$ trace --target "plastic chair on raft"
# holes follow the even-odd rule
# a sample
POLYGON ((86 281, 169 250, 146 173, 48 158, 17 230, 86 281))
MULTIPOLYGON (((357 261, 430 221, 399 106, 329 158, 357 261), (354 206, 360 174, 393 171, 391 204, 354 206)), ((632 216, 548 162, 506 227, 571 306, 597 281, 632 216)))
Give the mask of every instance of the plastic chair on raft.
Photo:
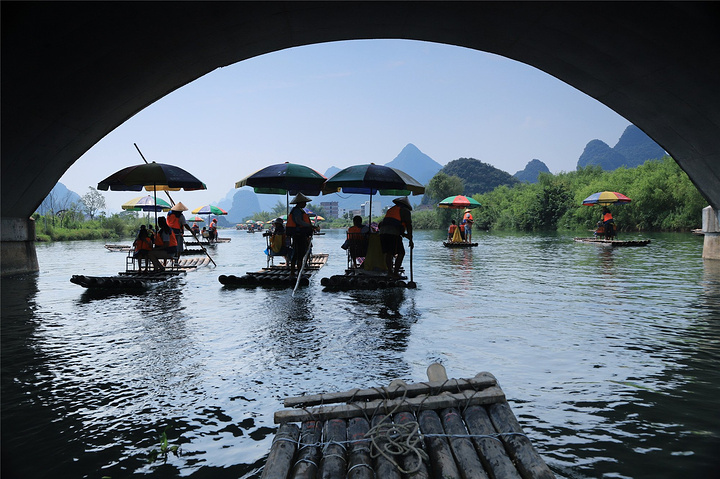
POLYGON ((347 237, 346 241, 342 246, 347 252, 348 269, 356 269, 360 268, 367 254, 369 240, 368 238, 368 234, 364 233, 347 233, 347 237))
POLYGON ((266 238, 266 247, 265 251, 267 262, 266 267, 269 268, 274 265, 274 257, 284 257, 287 266, 287 257, 290 257, 291 250, 287 245, 287 238, 285 234, 272 234, 267 232, 263 234, 266 238))

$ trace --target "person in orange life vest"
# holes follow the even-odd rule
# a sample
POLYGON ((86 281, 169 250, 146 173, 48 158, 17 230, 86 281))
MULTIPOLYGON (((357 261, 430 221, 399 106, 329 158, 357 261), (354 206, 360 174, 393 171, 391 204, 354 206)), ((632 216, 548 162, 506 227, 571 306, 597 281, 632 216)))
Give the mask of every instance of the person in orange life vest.
POLYGON ((184 217, 183 212, 189 210, 180 201, 170 209, 167 215, 167 223, 174 233, 176 237, 178 253, 181 254, 184 248, 184 239, 183 241, 184 228, 191 232, 191 229, 184 217))
POLYGON ((393 200, 394 206, 389 208, 379 226, 381 245, 389 275, 398 277, 401 267, 405 252, 402 241, 403 236, 409 239, 409 246, 412 248, 414 246, 412 238, 412 224, 411 213, 412 207, 407 197, 400 197, 393 200))
POLYGON ((177 254, 177 239, 172 229, 169 227, 165 218, 159 216, 158 221, 159 226, 155 236, 155 248, 148 253, 148 257, 152 262, 155 270, 160 271, 164 271, 164 266, 160 263, 159 259, 173 259, 177 254))
POLYGON ((200 231, 200 227, 196 224, 198 223, 193 223, 191 230, 195 235, 199 235, 200 231))
POLYGON ((455 220, 453 220, 455 219, 451 220, 451 224, 448 230, 448 241, 452 241, 453 236, 455 232, 455 231, 458 227, 455 220))
POLYGON ((612 239, 615 235, 615 231, 614 222, 612 215, 607 207, 603 207, 602 214, 602 220, 604 228, 604 233, 606 238, 612 239))
POLYGON ((465 233, 464 238, 466 242, 471 242, 472 236, 472 232, 473 218, 470 209, 466 209, 464 213, 463 221, 465 233))
POLYGON ((148 231, 145 225, 141 225, 139 232, 133 244, 134 248, 134 252, 133 257, 138 259, 138 265, 140 266, 140 259, 146 259, 146 263, 145 270, 147 271, 149 268, 147 261, 148 255, 152 249, 153 245, 151 238, 148 235, 148 231))
POLYGON ((360 259, 365 257, 367 253, 368 243, 368 235, 370 232, 370 228, 362 223, 362 217, 357 215, 353 217, 353 225, 347 231, 347 239, 341 248, 348 250, 353 261, 357 265, 362 262, 360 259))
POLYGON ((300 269, 301 265, 309 246, 309 239, 313 234, 314 227, 304 209, 310 199, 301 193, 299 193, 289 202, 295 205, 291 210, 287 220, 286 233, 291 237, 293 251, 290 263, 291 274, 295 274, 295 269, 300 269))

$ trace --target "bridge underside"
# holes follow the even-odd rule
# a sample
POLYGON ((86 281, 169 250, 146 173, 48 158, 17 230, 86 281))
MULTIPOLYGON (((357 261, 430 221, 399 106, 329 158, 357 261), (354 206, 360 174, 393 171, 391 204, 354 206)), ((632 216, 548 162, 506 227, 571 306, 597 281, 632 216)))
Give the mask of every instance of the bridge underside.
POLYGON ((86 151, 125 120, 163 96, 213 70, 258 55, 295 46, 339 40, 400 38, 445 43, 498 54, 537 67, 597 99, 643 130, 675 158, 717 212, 720 208, 720 65, 717 47, 720 39, 715 23, 720 9, 715 2, 257 2, 12 2, 2 1, 2 181, 0 212, 3 222, 3 274, 8 274, 5 243, 31 240, 5 225, 24 224, 63 174, 86 151))

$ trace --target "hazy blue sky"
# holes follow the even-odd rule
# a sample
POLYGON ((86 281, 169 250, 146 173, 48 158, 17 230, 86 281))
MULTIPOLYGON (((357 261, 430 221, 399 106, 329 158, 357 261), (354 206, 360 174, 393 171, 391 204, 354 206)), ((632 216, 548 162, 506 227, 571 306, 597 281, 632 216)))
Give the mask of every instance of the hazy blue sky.
MULTIPOLYGON (((324 173, 330 166, 344 167, 369 162, 384 164, 394 159, 406 144, 411 143, 442 165, 461 157, 473 157, 513 174, 535 158, 540 159, 554 172, 573 170, 587 142, 598 138, 613 147, 630 122, 598 102, 540 70, 502 57, 454 46, 403 40, 367 40, 329 43, 289 49, 250 59, 212 72, 157 101, 106 136, 77 161, 59 181, 81 195, 109 175, 126 166, 143 162, 132 143, 137 143, 148 160, 173 164, 187 169, 207 184, 209 191, 173 193, 173 198, 191 208, 222 200, 238 180, 267 165, 288 161, 304 164, 324 173)), ((109 211, 118 210, 120 204, 138 195, 132 192, 104 192, 109 211)))

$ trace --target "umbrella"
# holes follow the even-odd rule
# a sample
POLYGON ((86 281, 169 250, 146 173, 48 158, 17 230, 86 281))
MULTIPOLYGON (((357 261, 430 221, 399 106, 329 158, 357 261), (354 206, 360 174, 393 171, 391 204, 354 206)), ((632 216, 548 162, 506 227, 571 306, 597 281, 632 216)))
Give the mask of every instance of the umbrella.
POLYGON ((373 195, 379 192, 381 195, 406 196, 412 194, 419 195, 424 193, 426 187, 406 173, 398 169, 381 165, 367 164, 351 166, 340 171, 327 180, 323 189, 323 194, 330 194, 340 191, 351 194, 366 194, 373 195))
POLYGON ((310 196, 318 196, 327 178, 313 169, 303 165, 286 162, 284 163, 271 165, 261 169, 237 182, 234 187, 239 188, 246 186, 250 186, 254 188, 255 193, 286 195, 286 210, 289 210, 289 194, 295 195, 301 193, 310 196))
POLYGON ((604 191, 595 193, 586 198, 582 203, 584 205, 599 205, 606 206, 612 204, 626 204, 632 201, 631 199, 624 195, 620 193, 608 191, 604 191))
POLYGON ((143 164, 127 167, 115 173, 99 183, 97 189, 105 191, 140 191, 144 187, 148 187, 149 191, 160 189, 173 189, 177 188, 189 191, 207 189, 204 183, 185 170, 176 166, 152 162, 143 164))
POLYGON ((155 199, 150 195, 141 197, 137 197, 121 205, 122 210, 135 211, 168 211, 171 207, 171 205, 162 199, 155 199))
POLYGON ((351 166, 340 171, 327 180, 323 189, 323 194, 332 194, 340 191, 350 194, 370 194, 370 222, 372 214, 372 196, 379 192, 382 195, 403 196, 424 194, 425 189, 423 185, 406 173, 396 168, 371 163, 351 166))
POLYGON ((223 209, 213 205, 206 205, 192 210, 192 213, 198 215, 226 215, 229 213, 223 209))
POLYGON ((299 192, 309 196, 318 196, 326 179, 323 175, 313 169, 303 165, 286 162, 284 163, 271 165, 261 169, 237 182, 234 187, 252 186, 256 193, 271 194, 290 194, 295 195, 299 192))
POLYGON ((479 202, 471 198, 461 195, 456 195, 445 198, 437 204, 441 208, 460 209, 471 208, 475 208, 481 206, 479 202))
MULTIPOLYGON (((121 205, 121 209, 129 211, 143 211, 148 212, 152 211, 156 212, 163 211, 169 211, 171 205, 164 200, 155 198, 153 196, 147 195, 147 196, 135 198, 121 205)), ((149 213, 146 217, 146 220, 149 224, 149 213)))
POLYGON ((191 217, 189 221, 194 222, 202 222, 206 221, 202 218, 198 216, 194 216, 192 219, 191 217))
MULTIPOLYGON (((140 191, 144 187, 150 187, 155 196, 155 203, 158 189, 173 189, 178 188, 190 191, 207 189, 205 184, 184 169, 172 165, 153 162, 131 166, 120 170, 98 183, 97 190, 108 191, 140 191)), ((154 217, 157 225, 157 210, 154 217)))

